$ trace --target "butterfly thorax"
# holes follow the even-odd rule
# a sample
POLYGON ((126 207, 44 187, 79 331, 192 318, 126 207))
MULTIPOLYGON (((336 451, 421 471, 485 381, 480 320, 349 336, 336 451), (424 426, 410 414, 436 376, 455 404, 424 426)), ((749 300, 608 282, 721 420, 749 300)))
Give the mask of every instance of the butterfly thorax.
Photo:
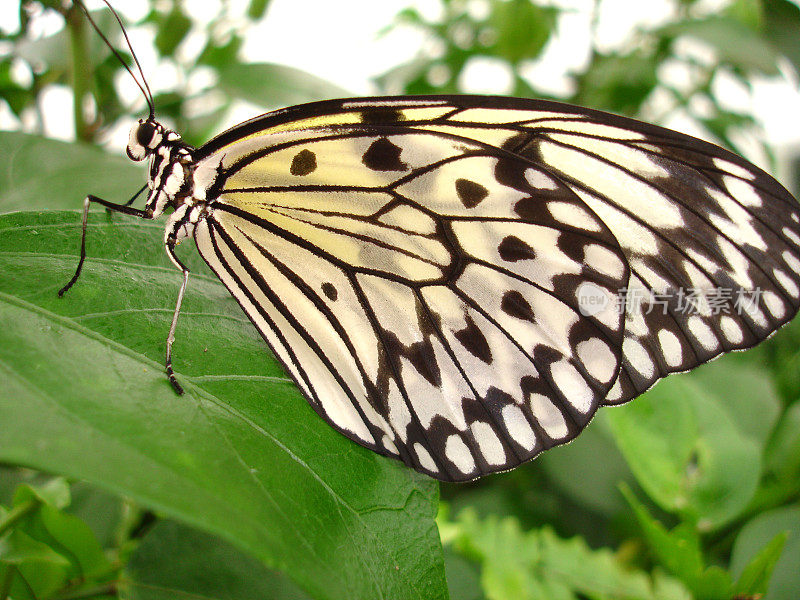
POLYGON ((183 141, 180 135, 152 119, 140 120, 131 130, 126 154, 133 160, 139 161, 149 158, 148 186, 150 190, 145 206, 145 215, 149 218, 158 218, 168 206, 174 209, 165 227, 165 242, 169 248, 193 234, 195 225, 206 214, 207 206, 213 198, 207 198, 207 190, 213 183, 215 171, 210 179, 203 176, 203 170, 198 171, 194 156, 195 149, 183 141))
POLYGON ((195 205, 193 174, 195 166, 193 154, 195 149, 184 142, 179 134, 166 128, 152 119, 141 120, 131 128, 127 150, 128 157, 137 162, 149 158, 148 186, 150 190, 145 207, 146 213, 152 218, 158 218, 169 205, 176 210, 186 203, 195 205))

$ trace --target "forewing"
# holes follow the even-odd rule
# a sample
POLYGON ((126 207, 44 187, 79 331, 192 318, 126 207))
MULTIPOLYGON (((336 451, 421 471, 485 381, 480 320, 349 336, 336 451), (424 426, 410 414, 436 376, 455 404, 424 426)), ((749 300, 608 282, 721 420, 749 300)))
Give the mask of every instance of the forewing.
POLYGON ((573 438, 585 426, 614 383, 619 365, 624 320, 613 302, 629 276, 625 260, 611 232, 574 192, 536 165, 488 145, 444 134, 398 128, 380 135, 362 128, 345 128, 318 136, 280 135, 280 143, 249 153, 228 151, 221 167, 226 177, 211 211, 194 232, 201 253, 246 311, 318 412, 343 433, 376 451, 394 456, 439 479, 462 480, 513 467, 553 445, 573 438), (605 310, 584 315, 578 300, 585 284, 605 299, 605 310))

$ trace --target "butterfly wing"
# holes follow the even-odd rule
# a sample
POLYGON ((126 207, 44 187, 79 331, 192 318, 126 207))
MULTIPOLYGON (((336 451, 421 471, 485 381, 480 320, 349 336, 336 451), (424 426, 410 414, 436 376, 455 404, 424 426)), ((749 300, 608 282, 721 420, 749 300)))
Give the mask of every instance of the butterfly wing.
POLYGON ((744 161, 709 144, 631 120, 553 103, 481 97, 425 97, 324 102, 270 113, 228 131, 201 148, 195 180, 208 181, 212 210, 194 231, 199 250, 250 317, 316 410, 339 430, 360 443, 441 479, 463 480, 512 467, 580 433, 601 403, 620 403, 636 395, 668 372, 687 369, 726 350, 754 344, 791 317, 797 309, 797 203, 773 180, 744 161), (656 296, 676 289, 760 288, 767 296, 748 313, 716 312, 707 305, 689 315, 674 303, 653 311, 656 296), (624 289, 640 291, 644 301, 619 311, 617 293, 624 289), (590 310, 580 303, 587 292, 601 303, 590 310))

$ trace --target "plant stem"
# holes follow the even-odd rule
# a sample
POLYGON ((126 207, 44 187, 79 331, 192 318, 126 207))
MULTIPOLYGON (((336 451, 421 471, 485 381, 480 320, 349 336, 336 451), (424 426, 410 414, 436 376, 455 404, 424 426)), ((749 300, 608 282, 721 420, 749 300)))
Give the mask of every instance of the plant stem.
POLYGON ((88 43, 85 19, 77 5, 73 4, 71 8, 65 14, 66 24, 70 37, 71 65, 71 80, 74 102, 73 112, 76 138, 83 141, 93 141, 93 129, 86 121, 84 111, 84 101, 89 91, 91 67, 89 61, 88 43))
POLYGON ((16 506, 8 512, 5 518, 0 523, 0 537, 20 520, 32 512, 38 509, 42 502, 37 498, 34 498, 16 506))

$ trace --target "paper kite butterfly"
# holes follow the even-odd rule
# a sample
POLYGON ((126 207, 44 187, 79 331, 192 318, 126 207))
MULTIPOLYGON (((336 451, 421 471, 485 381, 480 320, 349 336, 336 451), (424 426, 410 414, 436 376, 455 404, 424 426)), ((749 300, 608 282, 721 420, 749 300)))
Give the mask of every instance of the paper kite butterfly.
POLYGON ((171 367, 171 346, 189 272, 173 252, 179 241, 192 236, 201 255, 244 310, 315 410, 338 431, 364 446, 441 480, 467 480, 516 466, 578 435, 601 405, 624 404, 670 373, 688 370, 725 352, 754 346, 796 315, 800 301, 800 204, 768 174, 727 150, 670 130, 602 112, 546 101, 480 96, 377 97, 318 102, 267 113, 228 130, 197 149, 154 120, 152 100, 145 80, 141 82, 151 113, 131 129, 128 157, 149 162, 146 205, 142 210, 88 196, 84 204, 84 235, 89 203, 152 220, 171 208, 165 231, 166 252, 184 276, 167 342, 166 370, 175 389, 182 392, 171 367))

